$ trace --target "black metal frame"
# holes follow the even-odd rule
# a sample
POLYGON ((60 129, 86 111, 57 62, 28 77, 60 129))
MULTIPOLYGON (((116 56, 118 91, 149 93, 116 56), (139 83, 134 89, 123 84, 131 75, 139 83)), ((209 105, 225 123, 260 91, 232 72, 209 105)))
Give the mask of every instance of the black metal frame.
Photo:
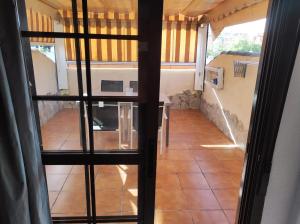
POLYGON ((40 129, 37 102, 42 100, 47 101, 79 101, 82 151, 64 151, 60 150, 44 151, 41 143, 43 165, 84 165, 85 169, 85 179, 87 212, 87 216, 79 217, 53 217, 53 223, 99 223, 122 222, 135 222, 149 224, 154 223, 155 179, 156 165, 158 112, 160 69, 160 51, 161 41, 163 0, 155 0, 151 1, 143 0, 138 0, 138 35, 126 35, 92 34, 88 33, 88 9, 87 0, 82 0, 83 20, 84 33, 78 33, 78 23, 77 0, 72 0, 72 11, 73 17, 74 33, 54 32, 44 32, 28 31, 25 0, 17 0, 20 21, 21 23, 21 32, 23 47, 25 54, 27 72, 31 85, 32 99, 34 104, 37 123, 40 129), (90 60, 90 52, 89 39, 106 39, 137 40, 139 52, 138 57, 138 78, 139 82, 138 97, 92 96, 92 90, 90 60), (36 91, 29 39, 28 37, 75 38, 76 62, 79 94, 75 96, 55 96, 37 95, 36 91), (139 102, 139 126, 138 147, 138 151, 95 151, 94 147, 92 109, 92 101, 106 101, 139 102), (96 213, 94 165, 108 165, 123 164, 138 165, 138 215, 128 216, 97 216, 96 213), (83 93, 83 87, 80 52, 80 39, 84 39, 85 60, 87 83, 87 97, 83 93), (87 146, 84 113, 84 104, 87 104, 89 147, 87 146))
POLYGON ((56 38, 78 38, 82 39, 86 38, 91 39, 107 39, 126 40, 137 40, 139 39, 137 35, 125 35, 105 34, 96 34, 84 33, 80 33, 77 31, 73 32, 75 33, 54 32, 48 32, 28 31, 23 31, 25 30, 21 31, 22 37, 37 37, 56 38))
POLYGON ((260 61, 257 84, 256 84, 254 105, 252 111, 245 162, 246 162, 245 174, 239 214, 237 214, 239 224, 257 224, 261 222, 262 213, 270 175, 275 144, 288 89, 300 40, 300 1, 296 0, 271 0, 269 4, 267 24, 265 33, 260 61))
POLYGON ((93 101, 103 101, 110 102, 114 101, 123 102, 145 102, 141 97, 133 96, 90 96, 92 97, 84 96, 79 96, 69 95, 65 96, 47 95, 33 95, 32 98, 35 101, 44 101, 42 100, 49 101, 86 101, 89 99, 91 99, 93 101))
MULTIPOLYGON (((96 223, 105 223, 126 222, 126 223, 131 222, 138 222, 138 218, 135 216, 131 216, 128 215, 124 216, 104 216, 106 217, 100 216, 96 216, 96 223)), ((55 219, 55 223, 88 223, 89 219, 88 221, 87 217, 81 216, 82 217, 78 216, 71 217, 71 216, 69 217, 56 217, 55 219)))
MULTIPOLYGON (((107 216, 103 217, 95 216, 95 212, 85 217, 58 217, 54 219, 54 223, 91 223, 126 222, 153 223, 154 213, 157 129, 154 124, 158 124, 158 105, 159 99, 158 92, 159 84, 161 19, 162 13, 162 0, 145 1, 147 0, 139 0, 139 32, 137 36, 133 36, 90 34, 77 32, 69 34, 59 33, 28 32, 24 0, 18 0, 19 13, 23 37, 48 37, 84 39, 94 38, 99 39, 133 39, 139 41, 139 97, 110 97, 92 96, 90 87, 88 96, 67 96, 63 97, 53 96, 36 96, 29 39, 23 38, 22 42, 24 49, 27 70, 31 86, 37 120, 37 124, 39 124, 36 101, 41 100, 54 100, 90 102, 94 100, 111 101, 130 101, 139 102, 139 150, 135 152, 124 151, 120 152, 90 152, 66 151, 42 152, 43 164, 82 164, 90 167, 95 164, 137 164, 139 168, 139 181, 138 216, 107 216)), ((262 56, 260 62, 258 78, 255 94, 255 98, 249 131, 246 156, 246 165, 243 189, 237 224, 256 224, 260 222, 271 169, 273 152, 292 71, 300 38, 299 12, 300 4, 299 0, 271 0, 268 12, 268 18, 266 31, 264 39, 262 56)), ((77 58, 77 67, 79 72, 81 60, 77 58)), ((91 67, 88 58, 86 67, 91 67)), ((90 49, 85 46, 88 54, 90 49)), ((76 13, 75 8, 72 13, 76 13)))

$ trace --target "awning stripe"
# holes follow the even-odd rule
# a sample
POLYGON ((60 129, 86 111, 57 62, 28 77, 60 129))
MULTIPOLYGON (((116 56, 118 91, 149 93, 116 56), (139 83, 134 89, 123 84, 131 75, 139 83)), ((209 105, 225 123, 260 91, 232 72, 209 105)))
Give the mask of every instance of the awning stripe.
MULTIPOLYGON (((112 61, 112 40, 107 40, 107 61, 112 61)), ((112 33, 111 30, 111 21, 106 21, 107 25, 107 33, 111 34, 112 33)))
MULTIPOLYGON (((131 56, 132 49, 131 45, 131 41, 127 40, 127 61, 132 61, 131 56)), ((126 30, 127 28, 127 34, 130 35, 131 35, 131 22, 129 21, 127 21, 127 25, 126 30)))
POLYGON ((175 53, 175 61, 178 62, 180 61, 180 49, 181 41, 180 43, 181 39, 180 40, 181 32, 181 25, 183 25, 179 22, 177 22, 176 25, 176 45, 175 50, 176 48, 175 53))
POLYGON ((190 46, 191 30, 191 23, 187 23, 186 26, 186 40, 185 47, 186 45, 185 52, 185 61, 189 61, 189 56, 190 46))
POLYGON ((171 43, 171 24, 170 22, 166 22, 166 53, 165 62, 170 62, 171 60, 170 61, 171 57, 171 45, 170 47, 171 43))
MULTIPOLYGON (((102 57, 103 59, 101 51, 102 47, 102 44, 100 39, 96 40, 97 44, 96 43, 97 53, 97 59, 99 59, 99 61, 102 61, 102 57)), ((101 24, 100 20, 96 20, 96 33, 101 33, 101 24)))
MULTIPOLYGON (((44 15, 39 12, 34 11, 31 9, 27 9, 27 15, 28 27, 28 31, 38 31, 53 32, 54 30, 54 26, 52 18, 50 16, 44 15)), ((34 37, 30 38, 31 43, 32 42, 49 43, 54 43, 54 38, 41 38, 34 37)))

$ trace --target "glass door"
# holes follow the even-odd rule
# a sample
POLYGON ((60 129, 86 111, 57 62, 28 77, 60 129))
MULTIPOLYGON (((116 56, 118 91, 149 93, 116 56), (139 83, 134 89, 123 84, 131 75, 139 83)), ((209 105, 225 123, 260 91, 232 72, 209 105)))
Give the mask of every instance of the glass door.
MULTIPOLYGON (((79 0, 62 1, 58 0, 37 1, 37 6, 42 2, 56 11, 63 26, 62 31, 57 24, 51 30, 43 14, 45 10, 34 12, 40 7, 30 8, 24 0, 18 0, 21 31, 26 66, 30 83, 37 124, 40 134, 42 157, 48 180, 48 188, 56 195, 55 204, 52 208, 53 223, 154 223, 156 162, 159 97, 161 35, 163 0, 154 1, 140 0, 135 2, 127 0, 134 12, 111 13, 107 7, 100 7, 95 1, 79 0), (51 40, 56 48, 63 42, 66 49, 65 59, 72 62, 68 63, 65 76, 68 81, 67 92, 63 87, 63 72, 57 72, 57 90, 53 95, 44 90, 50 86, 50 82, 42 83, 47 76, 47 67, 36 70, 39 66, 38 56, 34 56, 34 52, 29 43, 51 40), (136 67, 137 77, 129 82, 137 82, 137 93, 125 85, 126 81, 118 76, 115 67, 108 71, 102 68, 104 62, 130 60, 136 67), (56 166, 67 168, 67 173, 56 175, 56 166)), ((62 58, 56 57, 56 64, 61 62, 62 58)))

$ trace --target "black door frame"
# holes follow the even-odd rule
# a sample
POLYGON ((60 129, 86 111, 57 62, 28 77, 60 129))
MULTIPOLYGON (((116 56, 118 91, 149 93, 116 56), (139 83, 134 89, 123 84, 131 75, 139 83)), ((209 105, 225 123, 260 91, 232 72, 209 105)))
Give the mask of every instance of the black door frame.
MULTIPOLYGON (((267 21, 259 67, 258 78, 255 91, 245 159, 245 170, 243 180, 243 191, 239 208, 237 224, 256 224, 260 223, 269 178, 271 170, 273 153, 288 88, 300 39, 300 28, 299 24, 300 16, 300 2, 296 0, 270 0, 267 21)), ((79 152, 63 152, 67 154, 62 156, 54 152, 42 152, 44 164, 65 164, 65 156, 69 159, 67 164, 111 164, 115 163, 134 164, 139 160, 141 169, 139 176, 146 176, 145 182, 139 180, 139 186, 143 192, 150 192, 145 197, 139 198, 139 204, 146 207, 145 212, 139 210, 138 217, 116 220, 112 217, 97 217, 97 222, 106 222, 112 218, 111 221, 138 221, 142 223, 153 223, 155 189, 156 143, 157 131, 151 126, 151 122, 156 123, 157 117, 150 114, 152 106, 158 104, 158 89, 160 58, 160 36, 154 34, 161 34, 161 21, 158 14, 162 15, 162 1, 139 1, 145 8, 139 7, 139 15, 143 15, 139 21, 139 62, 142 66, 138 69, 140 73, 148 74, 143 77, 139 77, 144 84, 140 84, 139 91, 143 91, 144 87, 155 91, 140 95, 138 99, 118 98, 113 100, 124 101, 138 101, 142 103, 140 114, 147 119, 139 123, 140 127, 144 130, 138 146, 144 150, 142 154, 129 152, 125 155, 121 153, 100 153, 96 152, 92 154, 79 152), (141 24, 148 24, 142 28, 141 24), (156 15, 154 20, 152 15, 156 15)), ((62 33, 22 32, 23 37, 65 37, 62 33)), ((22 30, 27 30, 25 6, 23 0, 18 0, 22 30)), ((29 74, 33 74, 29 41, 24 39, 24 51, 26 55, 29 74)), ((88 35, 88 37, 110 39, 108 38, 123 39, 130 39, 132 36, 104 35, 88 35)), ((33 91, 33 100, 57 100, 56 96, 39 96, 33 91)), ((70 38, 87 38, 82 34, 66 34, 70 38)), ((61 97, 60 100, 77 100, 76 96, 61 97)), ((111 100, 110 97, 95 97, 95 100, 111 100)), ((80 100, 89 100, 84 96, 79 96, 80 100)), ((76 220, 80 222, 87 220, 76 220)))
MULTIPOLYGON (((88 0, 82 0, 83 20, 84 33, 81 33, 75 28, 73 33, 58 32, 48 32, 28 31, 25 0, 17 0, 17 5, 20 22, 22 41, 28 78, 31 84, 31 93, 36 115, 37 125, 39 126, 38 106, 37 101, 79 101, 81 130, 81 135, 82 151, 60 150, 43 151, 43 148, 41 144, 42 160, 44 165, 84 165, 85 169, 85 181, 86 193, 87 215, 79 217, 53 217, 53 223, 97 223, 120 222, 135 222, 149 224, 154 223, 155 187, 157 143, 157 134, 159 95, 159 84, 160 80, 162 17, 163 5, 163 0, 138 0, 138 35, 90 34, 88 30, 88 0), (138 41, 138 77, 139 83, 138 96, 119 97, 111 96, 93 96, 92 91, 90 60, 90 52, 89 39, 107 39, 134 40, 138 41), (59 96, 37 95, 35 87, 34 73, 33 68, 29 38, 32 37, 75 38, 76 59, 79 95, 67 96, 59 96), (139 103, 139 123, 138 146, 138 150, 130 150, 98 151, 94 149, 92 109, 92 101, 106 101, 135 102, 139 103), (138 215, 97 216, 96 214, 94 165, 116 165, 114 164, 134 165, 138 165, 138 215), (83 95, 80 49, 79 40, 84 39, 85 60, 87 83, 87 96, 83 95), (85 102, 87 105, 88 125, 89 147, 87 145, 86 136, 83 114, 85 102)), ((77 27, 78 23, 77 0, 71 0, 72 4, 73 21, 74 27, 77 27)))
POLYGON ((250 123, 248 139, 245 160, 245 169, 243 177, 243 186, 239 212, 237 215, 237 224, 257 224, 261 222, 262 215, 265 197, 267 190, 270 175, 275 144, 281 120, 282 114, 298 48, 300 39, 300 0, 270 0, 267 16, 266 30, 264 37, 258 73, 258 77, 255 90, 253 106, 250 123))

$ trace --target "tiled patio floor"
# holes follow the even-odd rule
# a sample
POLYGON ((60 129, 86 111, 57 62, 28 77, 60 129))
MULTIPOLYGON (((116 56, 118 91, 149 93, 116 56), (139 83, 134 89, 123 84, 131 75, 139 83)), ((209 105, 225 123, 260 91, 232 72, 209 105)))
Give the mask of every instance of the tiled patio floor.
MULTIPOLYGON (((225 224, 234 223, 235 212, 237 205, 239 185, 243 161, 243 152, 238 149, 230 149, 226 146, 234 144, 198 111, 194 110, 172 110, 170 126, 170 147, 164 150, 163 154, 158 156, 157 167, 156 220, 156 224, 225 224)), ((121 166, 95 166, 96 186, 96 195, 97 215, 136 214, 137 178, 137 170, 135 166, 121 166)), ((66 215, 83 215, 86 211, 83 167, 77 166, 46 166, 51 209, 52 213, 57 216, 66 215)), ((65 109, 52 118, 42 129, 44 149, 80 149, 78 115, 77 110, 65 109)), ((118 134, 108 132, 103 136, 95 137, 95 142, 99 143, 101 147, 110 148, 116 147, 118 134)))

